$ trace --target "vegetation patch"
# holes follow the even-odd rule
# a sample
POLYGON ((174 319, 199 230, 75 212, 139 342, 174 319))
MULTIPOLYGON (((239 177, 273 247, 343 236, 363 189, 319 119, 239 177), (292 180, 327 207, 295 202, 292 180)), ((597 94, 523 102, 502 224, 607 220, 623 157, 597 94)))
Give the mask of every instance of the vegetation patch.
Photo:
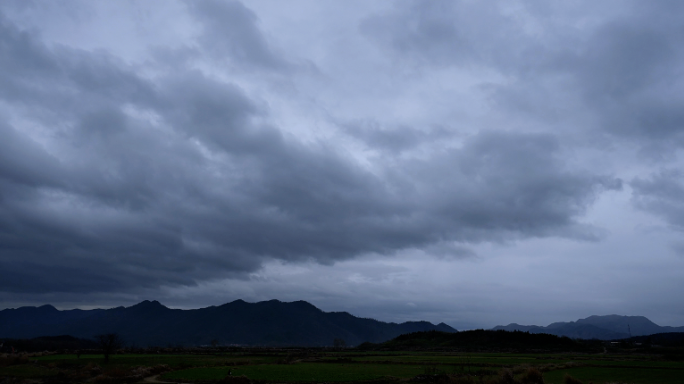
MULTIPOLYGON (((231 355, 227 354, 221 355, 186 355, 142 354, 126 354, 124 355, 111 355, 108 365, 127 366, 125 367, 167 365, 173 369, 177 369, 204 366, 238 365, 256 363, 267 363, 277 361, 278 357, 262 356, 251 356, 231 355)), ((80 358, 75 355, 55 355, 39 357, 36 360, 40 362, 48 362, 53 363, 60 367, 66 368, 84 365, 90 363, 104 364, 104 355, 81 355, 80 358)))
POLYGON ((663 356, 632 353, 613 354, 609 353, 495 353, 436 351, 362 351, 350 349, 342 351, 325 349, 251 350, 246 349, 239 352, 220 353, 146 354, 114 354, 106 364, 102 355, 5 356, 5 366, 0 368, 0 382, 29 382, 37 384, 65 384, 70 383, 123 384, 140 383, 146 378, 161 374, 161 380, 172 382, 222 382, 236 384, 246 384, 336 382, 391 382, 438 384, 542 384, 572 384, 587 383, 681 384, 684 376, 684 362, 666 360, 663 356))
POLYGON ((376 380, 386 377, 409 378, 425 373, 425 367, 420 366, 373 364, 337 364, 315 363, 301 363, 297 364, 276 364, 244 366, 232 368, 227 367, 207 368, 196 368, 166 373, 162 376, 164 380, 188 380, 192 381, 213 380, 219 380, 229 376, 244 376, 252 380, 282 382, 340 382, 376 380))
POLYGON ((13 377, 30 378, 52 376, 57 374, 57 371, 48 368, 27 364, 22 365, 16 365, 0 368, 0 377, 13 377))
POLYGON ((595 384, 612 383, 655 384, 680 384, 684 382, 684 370, 668 369, 619 368, 595 367, 580 367, 569 369, 563 369, 547 372, 543 374, 545 384, 566 384, 565 376, 569 376, 585 384, 590 382, 595 384))

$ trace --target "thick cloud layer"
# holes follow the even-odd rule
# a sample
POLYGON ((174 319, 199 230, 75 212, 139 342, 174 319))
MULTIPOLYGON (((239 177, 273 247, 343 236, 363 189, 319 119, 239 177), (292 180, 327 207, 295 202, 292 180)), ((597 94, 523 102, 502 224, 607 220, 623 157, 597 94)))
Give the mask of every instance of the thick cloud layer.
POLYGON ((40 3, 9 2, 0 7, 0 291, 4 295, 111 295, 204 287, 213 282, 252 279, 267 265, 333 265, 376 257, 446 257, 455 265, 482 253, 483 247, 540 240, 601 243, 610 230, 587 218, 597 200, 628 185, 634 206, 661 217, 679 231, 683 224, 680 172, 676 170, 684 122, 682 24, 677 2, 548 4, 534 1, 482 3, 406 1, 345 7, 298 1, 289 6, 274 3, 205 0, 171 4, 163 16, 153 12, 167 3, 124 3, 115 10, 88 2, 70 2, 62 10, 40 3))
POLYGON ((398 3, 392 11, 370 16, 361 23, 361 30, 375 43, 409 65, 418 66, 428 65, 437 67, 488 68, 507 76, 507 82, 496 85, 494 94, 497 99, 519 110, 523 106, 534 109, 530 112, 539 115, 542 109, 552 108, 559 119, 578 111, 541 99, 545 97, 564 97, 568 103, 581 102, 597 120, 596 127, 620 138, 630 137, 644 142, 644 147, 655 145, 672 149, 671 145, 681 146, 681 131, 684 124, 681 91, 684 86, 680 68, 684 55, 684 49, 680 43, 684 35, 680 15, 682 5, 676 2, 604 2, 597 4, 583 2, 568 4, 542 4, 538 2, 498 2, 496 6, 474 2, 431 2, 410 1, 398 3), (562 95, 548 95, 562 89, 562 95))

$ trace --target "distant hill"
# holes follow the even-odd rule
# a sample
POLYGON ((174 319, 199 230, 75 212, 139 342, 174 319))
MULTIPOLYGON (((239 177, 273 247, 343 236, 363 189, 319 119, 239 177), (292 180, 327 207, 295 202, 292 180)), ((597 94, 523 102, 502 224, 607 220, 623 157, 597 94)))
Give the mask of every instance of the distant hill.
POLYGON ((436 331, 416 332, 399 336, 389 341, 378 344, 365 343, 360 346, 361 349, 372 350, 447 350, 479 352, 489 351, 508 352, 598 352, 603 351, 602 342, 596 341, 580 341, 548 334, 537 334, 517 331, 489 330, 472 330, 455 333, 448 333, 436 331))
POLYGON ((640 343, 643 345, 654 345, 672 347, 684 347, 684 332, 680 332, 678 333, 662 333, 644 336, 636 336, 626 340, 626 341, 636 343, 640 343))
POLYGON ((547 326, 525 325, 521 325, 513 323, 505 326, 496 326, 493 330, 522 331, 538 334, 543 333, 573 338, 588 339, 613 340, 629 338, 631 329, 631 336, 637 336, 650 335, 658 333, 679 332, 684 332, 684 327, 679 327, 659 326, 643 316, 626 316, 614 315, 598 316, 594 315, 589 317, 572 322, 561 322, 553 323, 547 326))
POLYGON ((275 300, 253 303, 237 300, 227 304, 192 310, 170 309, 156 301, 144 301, 133 306, 108 309, 80 310, 58 310, 49 304, 39 307, 24 307, 0 311, 0 338, 27 339, 42 336, 69 335, 80 338, 91 338, 97 334, 115 332, 122 336, 129 345, 141 346, 159 346, 180 345, 184 346, 209 345, 214 340, 223 345, 276 346, 321 346, 332 345, 335 338, 343 339, 349 347, 366 342, 382 342, 406 333, 433 330, 456 332, 453 328, 443 323, 437 325, 424 321, 398 323, 390 323, 356 317, 346 312, 324 312, 306 301, 282 302, 275 300))

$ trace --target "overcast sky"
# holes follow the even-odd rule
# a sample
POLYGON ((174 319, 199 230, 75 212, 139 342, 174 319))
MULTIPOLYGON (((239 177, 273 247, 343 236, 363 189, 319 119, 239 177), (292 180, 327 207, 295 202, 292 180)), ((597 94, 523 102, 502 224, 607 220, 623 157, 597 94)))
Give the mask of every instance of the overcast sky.
POLYGON ((684 2, 678 1, 322 1, 50 1, 11 0, 0 2, 0 308, 50 303, 62 309, 125 306, 150 298, 174 308, 195 308, 237 300, 306 300, 326 311, 344 311, 385 321, 424 320, 447 323, 460 329, 512 323, 544 325, 598 314, 644 315, 661 325, 684 325, 684 2))

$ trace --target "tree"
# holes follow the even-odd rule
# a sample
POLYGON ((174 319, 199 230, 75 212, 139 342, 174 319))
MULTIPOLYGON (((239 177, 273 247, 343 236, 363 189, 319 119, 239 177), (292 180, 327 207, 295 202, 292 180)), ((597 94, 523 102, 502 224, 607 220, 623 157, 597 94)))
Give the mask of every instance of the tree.
POLYGON ((103 352, 105 359, 106 364, 109 360, 109 356, 117 350, 123 347, 123 339, 116 333, 109 333, 107 334, 101 334, 96 336, 95 338, 103 352))

